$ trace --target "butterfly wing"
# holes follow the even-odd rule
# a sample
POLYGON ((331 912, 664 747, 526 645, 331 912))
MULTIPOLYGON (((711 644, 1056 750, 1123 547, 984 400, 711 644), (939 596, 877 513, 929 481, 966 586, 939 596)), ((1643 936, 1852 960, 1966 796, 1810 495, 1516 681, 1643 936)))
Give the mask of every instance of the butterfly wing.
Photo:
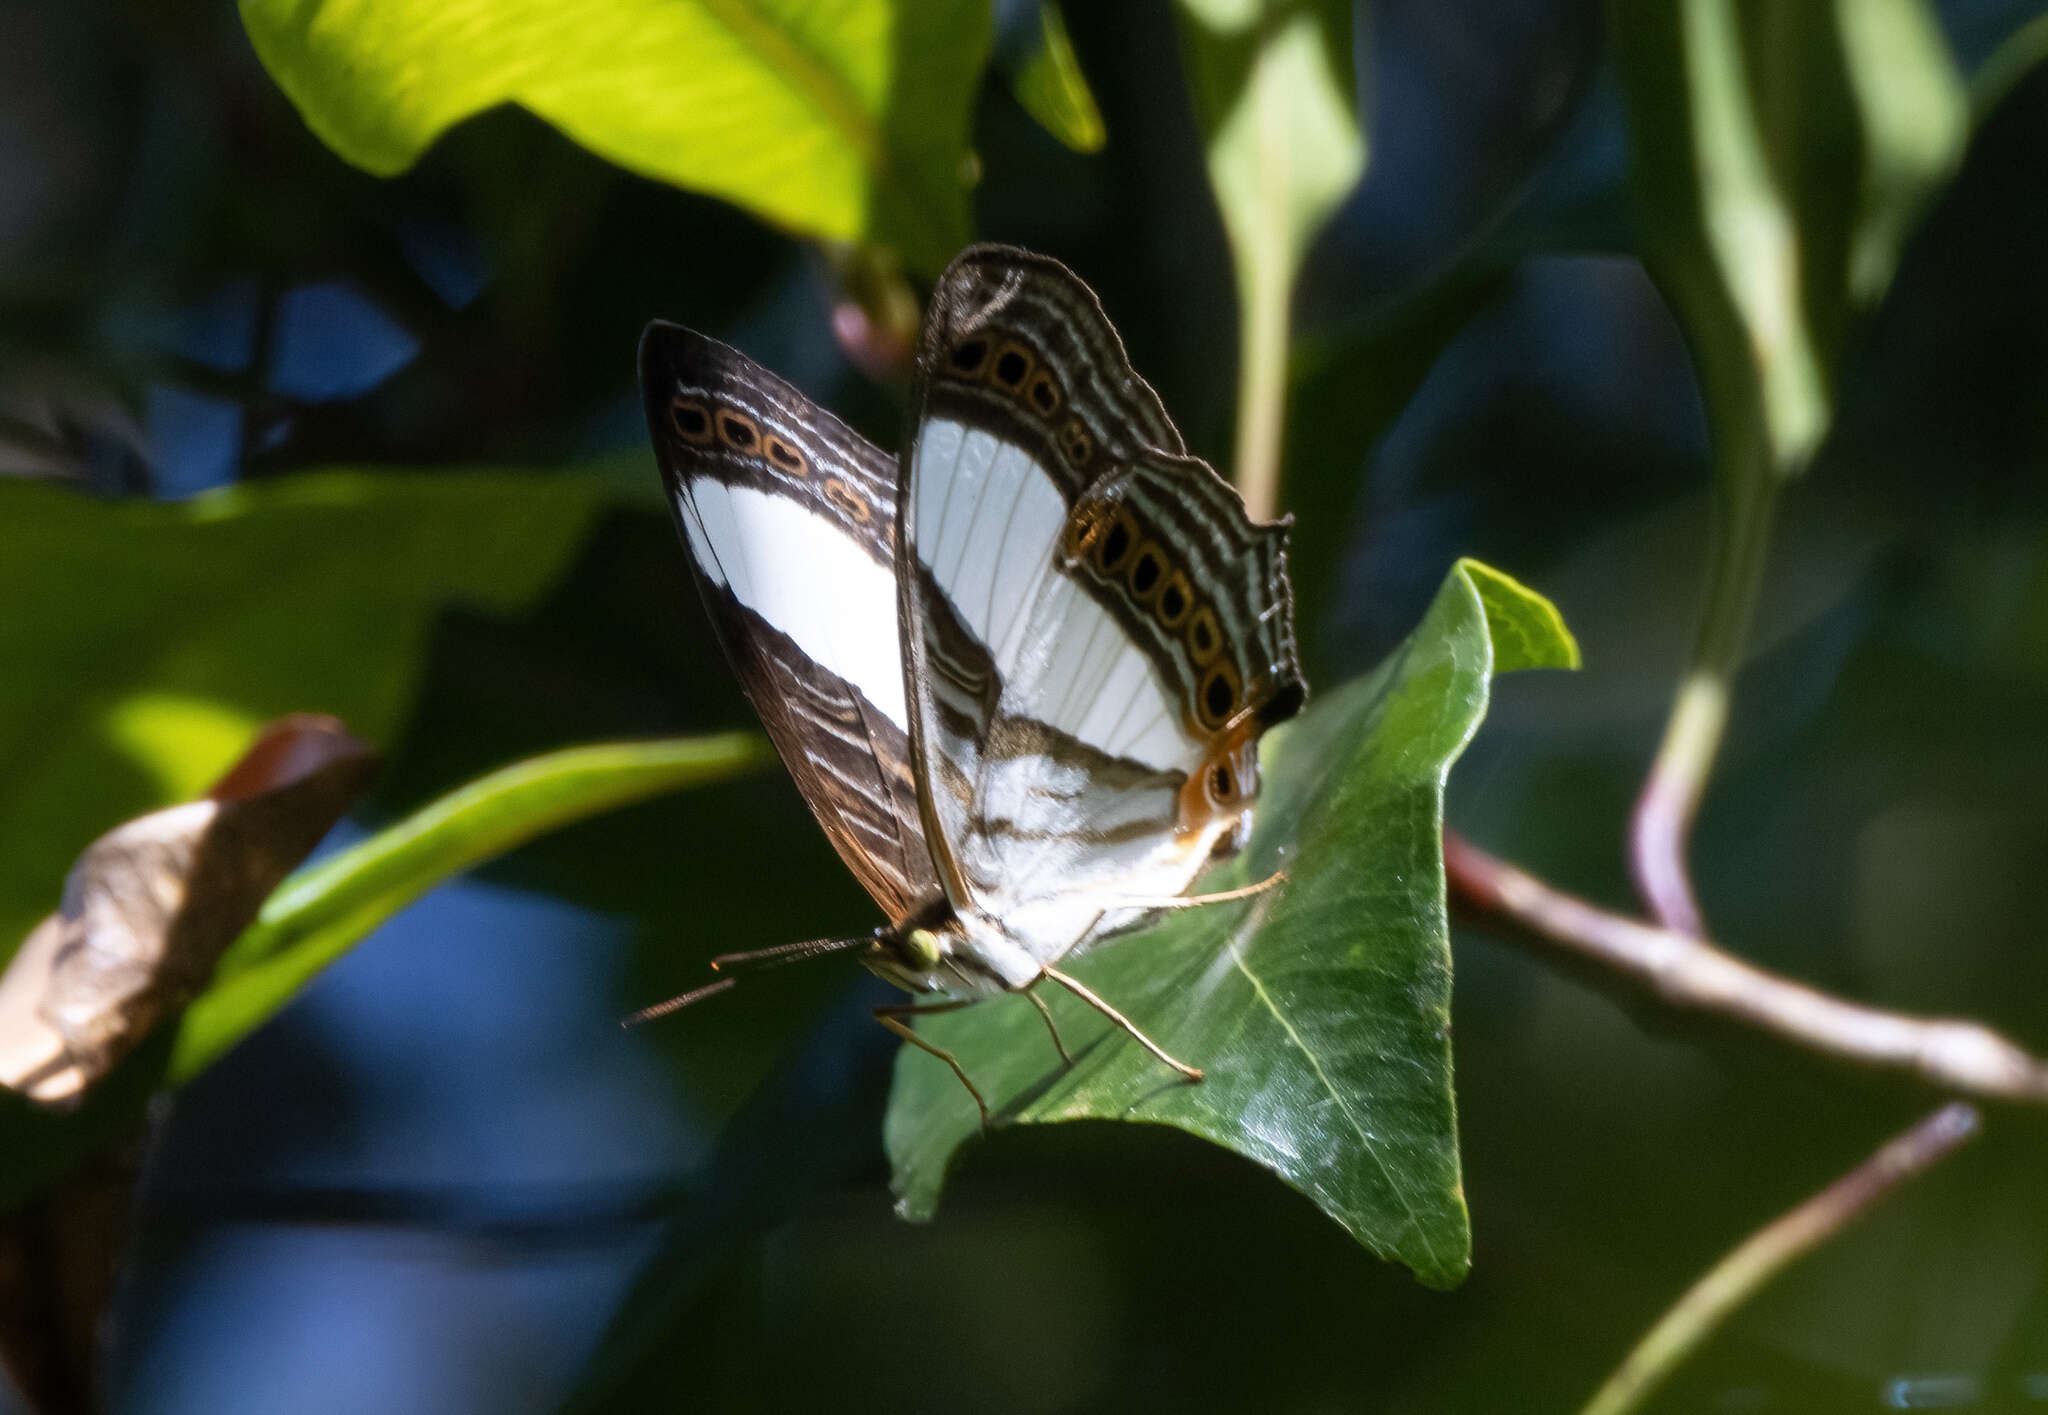
POLYGON ((688 548, 700 590, 736 674, 807 803, 847 865, 893 921, 938 893, 912 781, 895 584, 896 461, 774 375, 720 342, 670 323, 650 324, 640 346, 641 380, 650 430, 680 535, 688 548))
POLYGON ((1134 372, 1092 293, 1058 262, 1001 247, 978 247, 962 255, 940 280, 920 351, 919 396, 899 518, 905 654, 911 662, 910 731, 924 830, 953 905, 995 920, 1033 958, 1047 963, 1097 929, 1131 916, 1116 900, 1177 895, 1244 820, 1256 792, 1256 735, 1303 702, 1285 571, 1284 526, 1253 524, 1233 490, 1184 448, 1152 391, 1134 372))

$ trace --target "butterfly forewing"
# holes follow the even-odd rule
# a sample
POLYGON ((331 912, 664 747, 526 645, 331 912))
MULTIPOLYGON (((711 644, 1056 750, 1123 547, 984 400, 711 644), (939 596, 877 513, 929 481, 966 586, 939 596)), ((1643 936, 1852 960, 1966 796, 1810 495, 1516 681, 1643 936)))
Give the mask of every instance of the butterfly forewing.
POLYGON ((1040 963, 1052 960, 1117 912, 1117 900, 1180 894, 1247 809, 1256 790, 1255 736, 1301 703, 1280 527, 1253 525, 1234 492, 1204 464, 1189 457, 1151 390, 1133 371, 1091 292, 1055 261, 986 246, 964 254, 940 280, 920 355, 919 388, 901 512, 901 575, 912 748, 927 836, 953 904, 993 918, 1040 963))
POLYGON ((701 591, 737 676, 806 800, 845 862, 893 921, 938 892, 912 782, 895 579, 896 461, 736 350, 679 326, 656 323, 642 337, 641 376, 649 424, 679 532, 688 547, 701 591))

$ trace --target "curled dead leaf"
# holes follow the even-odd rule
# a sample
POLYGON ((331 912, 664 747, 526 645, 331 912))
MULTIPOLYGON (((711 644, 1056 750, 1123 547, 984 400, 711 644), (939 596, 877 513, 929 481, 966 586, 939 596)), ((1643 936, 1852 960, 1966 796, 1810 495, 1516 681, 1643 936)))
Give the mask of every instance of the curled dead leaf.
POLYGON ((222 951, 250 923, 271 891, 312 850, 366 784, 377 762, 374 752, 331 717, 296 715, 273 721, 205 798, 149 814, 115 828, 86 848, 66 878, 60 908, 31 933, 0 978, 0 1083, 46 1105, 72 1105, 146 1035, 205 985, 222 951))

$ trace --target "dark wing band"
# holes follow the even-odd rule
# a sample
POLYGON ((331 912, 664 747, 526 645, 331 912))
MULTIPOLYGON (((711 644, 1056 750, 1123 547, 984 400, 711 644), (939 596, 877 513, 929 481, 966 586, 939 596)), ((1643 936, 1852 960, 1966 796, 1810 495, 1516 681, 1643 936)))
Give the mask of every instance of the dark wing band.
POLYGON ((715 339, 659 321, 646 330, 640 348, 641 380, 650 430, 680 535, 688 547, 700 590, 737 676, 807 803, 849 868, 894 922, 939 892, 920 822, 912 778, 894 586, 896 462, 785 382, 715 339))

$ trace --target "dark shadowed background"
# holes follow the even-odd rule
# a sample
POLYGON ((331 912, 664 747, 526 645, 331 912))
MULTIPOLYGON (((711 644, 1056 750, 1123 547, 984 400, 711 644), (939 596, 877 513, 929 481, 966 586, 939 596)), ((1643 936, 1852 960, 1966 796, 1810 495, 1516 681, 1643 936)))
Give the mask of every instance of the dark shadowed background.
MULTIPOLYGON (((1522 1411, 1571 1409, 1700 1268, 1926 1108, 1927 1097, 1714 1029, 1676 1027, 1475 928, 1456 932, 1456 1062, 1475 1267, 1448 1295, 1370 1257, 1296 1194, 1226 1153, 1150 1126, 1076 1126, 1006 1134, 970 1152, 932 1226, 892 1218, 879 1130, 893 1041, 864 1016, 888 991, 845 965, 785 972, 659 1026, 622 1034, 618 1017, 700 980, 709 954, 869 927, 874 914, 779 772, 631 808, 550 836, 407 910, 179 1099, 151 1164, 112 1359, 120 1411, 549 1411, 569 1403, 628 1299, 664 1354, 594 1400, 605 1408, 886 1411, 1522 1411)), ((634 380, 634 341, 654 316, 716 333, 893 447, 903 391, 858 372, 832 334, 836 275, 816 252, 725 205, 622 174, 515 109, 461 125, 401 179, 367 177, 315 140, 255 59, 228 4, 30 3, 0 9, 0 473, 70 479, 82 496, 166 498, 323 467, 537 469, 602 485, 604 510, 528 613, 449 605, 432 620, 387 768, 339 842, 515 756, 585 740, 748 725, 660 502, 634 380)), ((1583 673, 1510 677, 1451 787, 1451 820, 1469 836, 1597 899, 1626 902, 1620 835, 1695 624, 1708 502, 1704 414, 1685 344, 1632 252, 1627 137, 1598 5, 1567 0, 1378 0, 1367 17, 1371 173, 1313 251, 1296 309, 1305 352, 1376 343, 1369 380, 1296 405, 1284 499, 1301 516, 1303 649, 1319 686, 1363 672, 1410 630, 1457 555, 1480 555, 1554 598, 1584 645, 1583 673)), ((1840 425, 1786 505, 1727 753, 1698 825, 1697 877, 1720 937, 1756 961, 1879 1004, 1975 1015, 2048 1048, 2048 811, 2048 70, 2036 70, 1980 125, 1957 178, 1924 221, 1844 385, 1840 425)), ((2048 1125, 2001 1113, 1988 1137, 1771 1288, 1683 1373, 1656 1408, 1714 1412, 2048 1409, 2048 1125)), ((1093 157, 1062 148, 991 78, 975 112, 977 233, 1055 254, 1091 283, 1196 451, 1227 465, 1237 358, 1231 272, 1164 4, 1069 4, 1067 18, 1109 134, 1093 157)), ((2011 0, 1948 0, 1940 16, 1965 74, 2040 8, 2011 0)), ((240 568, 253 602, 278 564, 240 568)))

